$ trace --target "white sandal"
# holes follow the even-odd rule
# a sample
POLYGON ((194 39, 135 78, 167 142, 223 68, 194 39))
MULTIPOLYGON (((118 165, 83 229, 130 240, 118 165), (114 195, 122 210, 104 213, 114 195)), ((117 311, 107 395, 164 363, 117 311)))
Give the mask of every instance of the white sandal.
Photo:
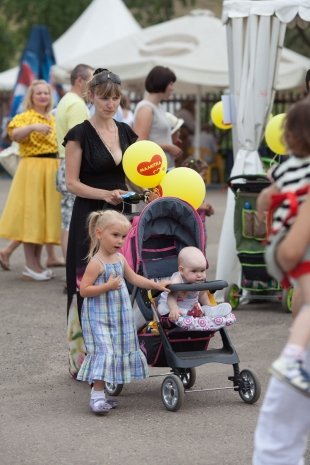
POLYGON ((90 405, 89 403, 91 409, 94 413, 99 415, 103 415, 109 412, 112 408, 112 406, 108 403, 107 402, 105 398, 98 398, 92 399, 91 397, 90 401, 90 405))
POLYGON ((44 271, 40 273, 36 272, 29 268, 30 267, 25 266, 25 270, 22 274, 23 278, 28 280, 41 281, 46 281, 51 279, 51 277, 49 273, 46 273, 46 271, 44 271))

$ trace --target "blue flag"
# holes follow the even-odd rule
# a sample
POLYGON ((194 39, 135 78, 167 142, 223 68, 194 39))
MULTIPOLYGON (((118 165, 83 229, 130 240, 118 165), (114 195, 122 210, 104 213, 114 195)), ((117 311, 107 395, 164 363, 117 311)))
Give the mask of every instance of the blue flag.
POLYGON ((51 81, 51 68, 56 62, 50 35, 47 27, 42 25, 36 25, 32 27, 28 41, 21 58, 20 63, 20 67, 16 83, 14 88, 9 116, 10 119, 18 113, 22 111, 22 103, 29 86, 34 79, 43 79, 52 84, 54 104, 55 106, 61 96, 61 88, 54 85, 51 81))

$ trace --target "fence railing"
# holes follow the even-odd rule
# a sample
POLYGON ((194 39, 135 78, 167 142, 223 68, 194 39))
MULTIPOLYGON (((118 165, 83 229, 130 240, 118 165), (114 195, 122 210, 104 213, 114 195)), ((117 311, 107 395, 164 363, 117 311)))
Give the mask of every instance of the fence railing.
MULTIPOLYGON (((277 92, 275 98, 272 112, 274 115, 286 112, 287 108, 292 104, 305 96, 303 92, 290 91, 288 92, 277 92)), ((201 118, 201 125, 210 121, 210 112, 213 105, 220 100, 222 95, 219 91, 218 93, 208 93, 201 96, 200 112, 201 118)), ((176 95, 166 103, 167 111, 174 113, 181 108, 184 103, 190 101, 195 102, 195 94, 186 96, 176 95)), ((232 149, 232 142, 231 131, 225 131, 215 128, 214 127, 214 132, 219 141, 220 146, 222 153, 232 149)), ((3 117, 8 116, 11 99, 11 93, 2 91, 0 91, 0 123, 2 128, 3 117)), ((137 102, 141 100, 142 96, 134 95, 130 95, 132 108, 133 110, 137 102)))

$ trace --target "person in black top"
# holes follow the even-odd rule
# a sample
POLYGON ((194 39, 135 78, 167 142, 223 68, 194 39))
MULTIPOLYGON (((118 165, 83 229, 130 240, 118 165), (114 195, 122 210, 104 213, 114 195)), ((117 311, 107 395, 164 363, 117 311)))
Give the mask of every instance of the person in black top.
POLYGON ((138 137, 126 123, 117 122, 113 117, 120 103, 121 93, 121 82, 119 76, 106 69, 99 68, 94 73, 87 87, 88 99, 94 106, 95 111, 91 118, 72 128, 64 138, 66 166, 66 182, 68 191, 76 196, 72 214, 69 232, 67 256, 67 303, 69 356, 69 373, 75 378, 85 355, 85 348, 80 325, 80 316, 83 300, 79 293, 79 284, 86 268, 89 245, 87 226, 87 220, 90 213, 97 210, 114 209, 127 213, 121 195, 128 191, 125 181, 125 176, 122 165, 122 157, 125 151, 138 137))

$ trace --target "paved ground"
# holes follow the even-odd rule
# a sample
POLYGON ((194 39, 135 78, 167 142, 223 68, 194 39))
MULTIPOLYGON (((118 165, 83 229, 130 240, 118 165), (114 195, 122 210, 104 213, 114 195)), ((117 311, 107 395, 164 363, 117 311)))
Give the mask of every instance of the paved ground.
MULTIPOLYGON (((70 380, 66 370, 65 297, 62 291, 64 281, 64 269, 55 269, 57 276, 53 281, 42 283, 22 282, 23 255, 21 247, 12 258, 12 272, 0 271, 0 302, 1 322, 0 341, 2 350, 0 394, 0 422, 1 438, 0 445, 1 465, 117 465, 122 462, 128 465, 141 465, 148 462, 154 465, 250 465, 253 445, 253 434, 261 401, 254 405, 246 405, 235 392, 229 390, 186 394, 183 406, 177 413, 170 413, 163 406, 160 394, 162 378, 153 377, 145 381, 125 386, 119 400, 119 408, 104 418, 93 416, 88 409, 89 390, 87 385, 70 380)), ((260 380, 264 394, 268 378, 267 367, 278 354, 286 338, 291 316, 284 314, 279 303, 241 305, 236 312, 238 323, 228 331, 240 358, 240 367, 254 369, 260 380)), ((216 215, 208 221, 208 257, 211 265, 209 277, 214 279, 214 266, 220 229, 225 203, 225 190, 209 190, 209 199, 216 211, 216 215)), ((232 374, 231 366, 212 364, 197 368, 197 388, 228 386, 227 377, 232 374)), ((4 203, 10 183, 8 178, 0 177, 0 208, 4 203)), ((151 374, 157 374, 164 370, 152 369, 151 374)), ((0 240, 1 247, 6 241, 0 240)))

